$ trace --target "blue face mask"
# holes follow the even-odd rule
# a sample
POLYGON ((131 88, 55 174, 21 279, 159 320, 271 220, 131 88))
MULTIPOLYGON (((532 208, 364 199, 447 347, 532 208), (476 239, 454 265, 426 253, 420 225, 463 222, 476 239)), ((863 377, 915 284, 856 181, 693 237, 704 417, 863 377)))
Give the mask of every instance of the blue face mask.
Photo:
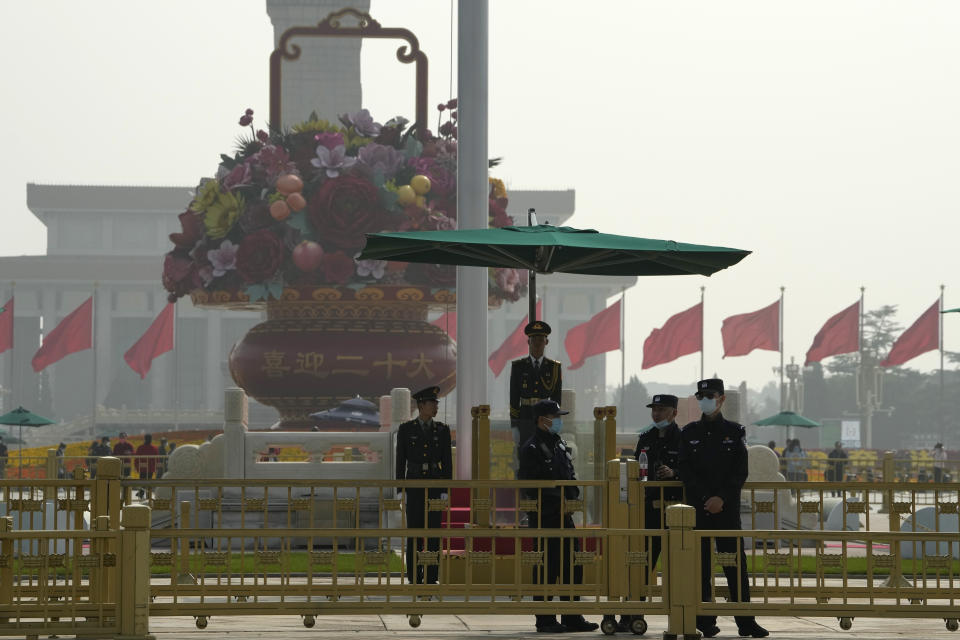
POLYGON ((655 422, 654 421, 653 426, 660 430, 664 430, 666 428, 671 424, 671 420, 663 420, 661 421, 655 422))
POLYGON ((697 401, 701 410, 704 414, 709 415, 716 411, 717 407, 717 398, 701 398, 697 401))
POLYGON ((554 418, 551 422, 550 429, 549 429, 551 433, 556 434, 560 433, 562 430, 562 418, 554 418))

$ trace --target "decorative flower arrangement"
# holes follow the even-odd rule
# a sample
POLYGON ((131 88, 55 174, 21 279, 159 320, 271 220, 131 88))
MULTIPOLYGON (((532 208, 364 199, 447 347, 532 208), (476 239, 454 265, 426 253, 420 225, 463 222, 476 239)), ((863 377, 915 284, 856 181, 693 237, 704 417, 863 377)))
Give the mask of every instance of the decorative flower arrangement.
MULTIPOLYGON (((279 299, 284 286, 311 285, 362 287, 379 284, 447 288, 455 287, 455 267, 357 259, 367 232, 452 229, 456 227, 456 100, 438 106, 450 115, 437 137, 428 132, 423 143, 400 116, 380 125, 366 110, 341 116, 338 124, 312 117, 288 131, 270 133, 253 128, 253 111, 248 108, 238 123, 253 132, 239 140, 239 150, 232 156, 222 155, 216 177, 202 182, 187 210, 179 215, 182 230, 169 236, 175 248, 164 256, 163 283, 172 301, 195 290, 244 290, 251 300, 279 299)), ((489 269, 489 302, 516 301, 527 292, 526 271, 489 269)), ((502 182, 492 178, 489 202, 490 226, 503 227, 515 222, 507 213, 508 198, 502 182)))

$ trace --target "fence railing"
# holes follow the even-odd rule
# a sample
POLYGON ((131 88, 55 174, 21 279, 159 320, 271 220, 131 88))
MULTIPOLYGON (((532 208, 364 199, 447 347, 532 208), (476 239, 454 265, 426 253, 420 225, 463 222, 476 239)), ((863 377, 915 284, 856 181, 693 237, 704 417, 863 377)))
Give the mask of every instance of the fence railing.
POLYGON ((667 615, 669 635, 695 634, 695 615, 797 615, 835 617, 848 625, 855 616, 941 618, 955 626, 960 600, 960 544, 956 524, 960 484, 750 482, 743 493, 743 532, 695 530, 695 509, 684 505, 680 483, 639 481, 638 464, 610 460, 598 480, 557 482, 488 480, 413 481, 207 480, 124 480, 121 460, 102 457, 96 479, 1 481, 0 502, 6 510, 0 521, 0 635, 66 634, 137 637, 147 635, 149 616, 193 616, 202 628, 211 617, 289 613, 312 625, 317 615, 397 613, 418 625, 422 615, 461 613, 518 614, 550 613, 667 615), (749 573, 750 603, 709 601, 729 592, 720 576, 723 568, 749 573), (699 566, 707 558, 710 598, 701 601, 699 566), (709 540, 732 535, 735 549, 716 552, 709 540), (824 513, 839 509, 842 530, 829 530, 824 513), (425 513, 418 517, 410 505, 419 499, 425 513), (660 523, 647 518, 655 502, 660 523), (652 557, 655 545, 663 549, 658 562, 652 557), (571 600, 548 602, 549 596, 566 596, 571 600), (816 515, 815 526, 802 527, 816 515))

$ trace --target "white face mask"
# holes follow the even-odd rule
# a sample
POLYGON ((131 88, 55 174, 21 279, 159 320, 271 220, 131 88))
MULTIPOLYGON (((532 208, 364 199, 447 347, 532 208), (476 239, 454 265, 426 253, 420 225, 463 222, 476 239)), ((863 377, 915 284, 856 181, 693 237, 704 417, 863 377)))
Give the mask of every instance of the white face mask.
POLYGON ((704 414, 709 415, 713 413, 717 408, 717 398, 701 398, 697 401, 701 410, 704 414))

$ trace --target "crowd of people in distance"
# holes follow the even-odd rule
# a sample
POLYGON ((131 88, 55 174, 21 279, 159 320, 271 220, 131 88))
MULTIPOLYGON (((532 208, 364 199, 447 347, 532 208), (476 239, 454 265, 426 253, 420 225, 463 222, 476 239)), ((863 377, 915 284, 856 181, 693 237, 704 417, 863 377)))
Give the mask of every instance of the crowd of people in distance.
MULTIPOLYGON (((91 479, 96 477, 99 458, 110 456, 119 458, 122 462, 122 478, 130 478, 134 469, 139 479, 160 479, 167 470, 167 459, 177 446, 175 442, 168 442, 167 438, 161 437, 159 446, 153 444, 153 434, 144 434, 142 444, 136 447, 128 438, 127 433, 121 432, 116 443, 111 447, 109 436, 103 436, 98 440, 94 440, 90 445, 87 452, 86 465, 91 479)), ((66 448, 62 442, 61 447, 66 448)))

